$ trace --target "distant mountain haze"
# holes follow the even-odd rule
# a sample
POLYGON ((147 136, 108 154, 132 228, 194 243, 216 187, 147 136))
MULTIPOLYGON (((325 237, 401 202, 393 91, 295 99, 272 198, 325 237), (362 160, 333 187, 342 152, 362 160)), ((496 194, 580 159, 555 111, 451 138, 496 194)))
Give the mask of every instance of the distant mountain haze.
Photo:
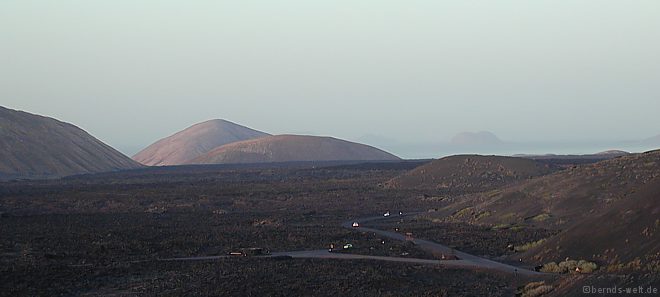
POLYGON ((653 137, 648 138, 641 141, 644 145, 659 146, 660 146, 660 134, 653 137))
POLYGON ((143 164, 151 166, 182 165, 218 147, 229 143, 269 136, 269 134, 242 126, 225 120, 216 119, 196 124, 190 127, 158 141, 149 146, 133 156, 133 159, 143 164))
POLYGON ((379 149, 366 145, 328 137, 293 135, 277 135, 239 142, 225 145, 217 148, 204 155, 192 160, 192 163, 201 164, 259 163, 305 161, 319 161, 362 160, 366 161, 385 160, 400 160, 400 158, 379 149))
POLYGON ((59 121, 55 119, 0 107, 0 179, 17 178, 48 178, 79 174, 111 171, 138 168, 142 166, 74 125, 59 121))
POLYGON ((603 160, 615 158, 623 156, 630 155, 630 153, 625 151, 617 150, 608 150, 592 154, 572 155, 546 154, 539 155, 529 154, 517 154, 512 156, 531 159, 535 160, 554 159, 570 159, 595 160, 603 160))
POLYGON ((451 139, 450 144, 457 146, 487 146, 500 145, 503 143, 496 135, 491 132, 485 131, 478 132, 463 132, 456 135, 451 139))

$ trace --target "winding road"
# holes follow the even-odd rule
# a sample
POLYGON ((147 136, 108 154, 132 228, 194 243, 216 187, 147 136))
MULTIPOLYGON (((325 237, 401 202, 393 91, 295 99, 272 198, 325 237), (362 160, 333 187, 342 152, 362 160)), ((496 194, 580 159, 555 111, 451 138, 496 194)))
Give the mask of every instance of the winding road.
MULTIPOLYGON (((368 222, 402 216, 383 217, 384 216, 373 216, 347 221, 342 223, 342 227, 357 231, 374 233, 392 239, 403 241, 407 240, 411 241, 423 250, 434 253, 449 254, 457 256, 459 260, 439 260, 412 258, 380 256, 340 253, 333 253, 326 250, 317 250, 274 252, 270 255, 258 257, 281 257, 286 256, 294 258, 311 258, 334 259, 361 260, 373 260, 419 264, 435 265, 473 269, 480 269, 493 270, 502 272, 527 276, 547 276, 548 274, 491 260, 455 250, 447 246, 430 241, 421 239, 407 239, 405 235, 399 233, 365 227, 352 227, 353 222, 357 222, 361 225, 368 222)), ((174 261, 215 260, 233 256, 207 256, 205 257, 193 257, 161 259, 163 261, 174 261)), ((418 214, 420 213, 409 213, 403 216, 409 216, 418 214)))

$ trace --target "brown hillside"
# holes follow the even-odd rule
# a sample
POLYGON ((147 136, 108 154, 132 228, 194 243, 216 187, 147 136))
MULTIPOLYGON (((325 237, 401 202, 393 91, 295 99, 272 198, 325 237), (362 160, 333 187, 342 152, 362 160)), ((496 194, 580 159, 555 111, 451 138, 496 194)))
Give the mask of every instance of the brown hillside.
POLYGON ((647 184, 643 185, 628 197, 612 204, 606 211, 594 216, 587 216, 577 224, 551 239, 540 248, 529 252, 526 257, 532 256, 536 261, 545 262, 568 257, 575 259, 597 259, 610 262, 618 261, 626 263, 638 257, 660 253, 660 178, 656 178, 647 184))
POLYGON ((198 157, 220 146, 230 143, 262 137, 268 136, 270 134, 258 131, 223 120, 211 120, 197 124, 158 141, 136 154, 133 159, 143 164, 153 166, 179 165, 186 164, 193 159, 198 157))
POLYGON ((660 175, 660 150, 641 154, 636 154, 575 167, 537 178, 516 186, 470 196, 451 206, 451 209, 460 210, 470 206, 473 212, 490 212, 489 216, 483 217, 482 221, 496 223, 532 223, 546 227, 564 229, 587 214, 593 215, 610 207, 615 202, 623 199, 660 175))
POLYGON ((506 188, 466 196, 439 212, 453 218, 501 227, 517 227, 532 226, 563 230, 558 236, 549 239, 523 256, 539 263, 562 260, 566 257, 591 259, 610 262, 616 259, 628 261, 636 257, 652 257, 660 248, 658 233, 660 213, 659 205, 660 185, 660 151, 652 151, 575 167, 506 188))
POLYGON ((278 135, 228 144, 217 148, 204 155, 193 160, 192 163, 201 164, 257 163, 301 161, 327 161, 350 160, 400 160, 396 156, 370 146, 327 137, 291 135, 278 135))
POLYGON ((115 150, 76 126, 50 118, 0 107, 0 179, 23 178, 45 178, 87 173, 100 172, 137 168, 142 166, 115 150))
POLYGON ((415 169, 403 175, 390 180, 386 185, 391 188, 430 189, 448 189, 469 192, 476 192, 494 189, 505 185, 550 173, 554 170, 551 166, 528 159, 511 157, 471 155, 457 155, 436 160, 415 169))

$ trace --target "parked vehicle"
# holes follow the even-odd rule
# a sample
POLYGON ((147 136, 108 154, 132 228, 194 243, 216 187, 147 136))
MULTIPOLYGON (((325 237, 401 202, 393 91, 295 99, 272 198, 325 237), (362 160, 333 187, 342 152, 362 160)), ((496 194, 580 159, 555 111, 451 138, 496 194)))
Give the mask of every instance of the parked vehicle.
POLYGON ((269 255, 272 253, 267 249, 262 248, 258 248, 254 247, 256 248, 242 248, 238 250, 230 252, 229 255, 234 256, 241 256, 245 257, 250 256, 260 256, 269 255))
POLYGON ((459 259, 456 255, 452 254, 442 254, 441 256, 441 260, 459 260, 459 259))

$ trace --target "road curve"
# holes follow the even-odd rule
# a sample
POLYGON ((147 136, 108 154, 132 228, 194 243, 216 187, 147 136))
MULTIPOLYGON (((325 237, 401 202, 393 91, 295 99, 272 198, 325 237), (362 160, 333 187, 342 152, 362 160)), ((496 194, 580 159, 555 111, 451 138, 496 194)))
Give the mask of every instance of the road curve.
MULTIPOLYGON (((450 265, 454 262, 457 262, 455 266, 474 267, 530 276, 548 275, 547 274, 524 268, 506 264, 487 259, 459 251, 438 243, 426 240, 413 238, 414 239, 407 239, 405 235, 399 233, 377 229, 364 227, 352 227, 353 222, 358 222, 360 226, 367 222, 388 218, 381 216, 374 216, 343 222, 342 227, 364 232, 370 232, 393 239, 402 241, 409 240, 422 249, 434 253, 438 253, 449 254, 457 256, 460 260, 446 260, 440 261, 442 265, 450 265)), ((420 212, 406 214, 402 216, 409 216, 419 214, 420 212)))
MULTIPOLYGON (((403 234, 371 228, 363 227, 352 227, 353 222, 357 222, 361 224, 368 222, 387 218, 382 216, 373 216, 347 221, 342 223, 342 227, 357 231, 374 233, 392 239, 403 241, 407 240, 411 241, 424 250, 431 252, 455 255, 460 259, 456 260, 439 260, 412 258, 380 256, 354 254, 331 252, 327 250, 289 251, 279 252, 274 252, 270 255, 260 256, 256 256, 262 258, 282 257, 301 258, 342 259, 351 260, 373 260, 410 263, 416 264, 437 265, 452 267, 478 269, 494 270, 502 272, 527 276, 548 276, 549 274, 539 272, 494 261, 462 252, 456 250, 446 246, 431 241, 420 239, 407 239, 403 234)), ((223 256, 209 256, 176 258, 160 259, 160 261, 205 261, 216 260, 235 256, 221 255, 223 256)), ((402 216, 409 216, 418 214, 420 213, 409 213, 402 216)))

